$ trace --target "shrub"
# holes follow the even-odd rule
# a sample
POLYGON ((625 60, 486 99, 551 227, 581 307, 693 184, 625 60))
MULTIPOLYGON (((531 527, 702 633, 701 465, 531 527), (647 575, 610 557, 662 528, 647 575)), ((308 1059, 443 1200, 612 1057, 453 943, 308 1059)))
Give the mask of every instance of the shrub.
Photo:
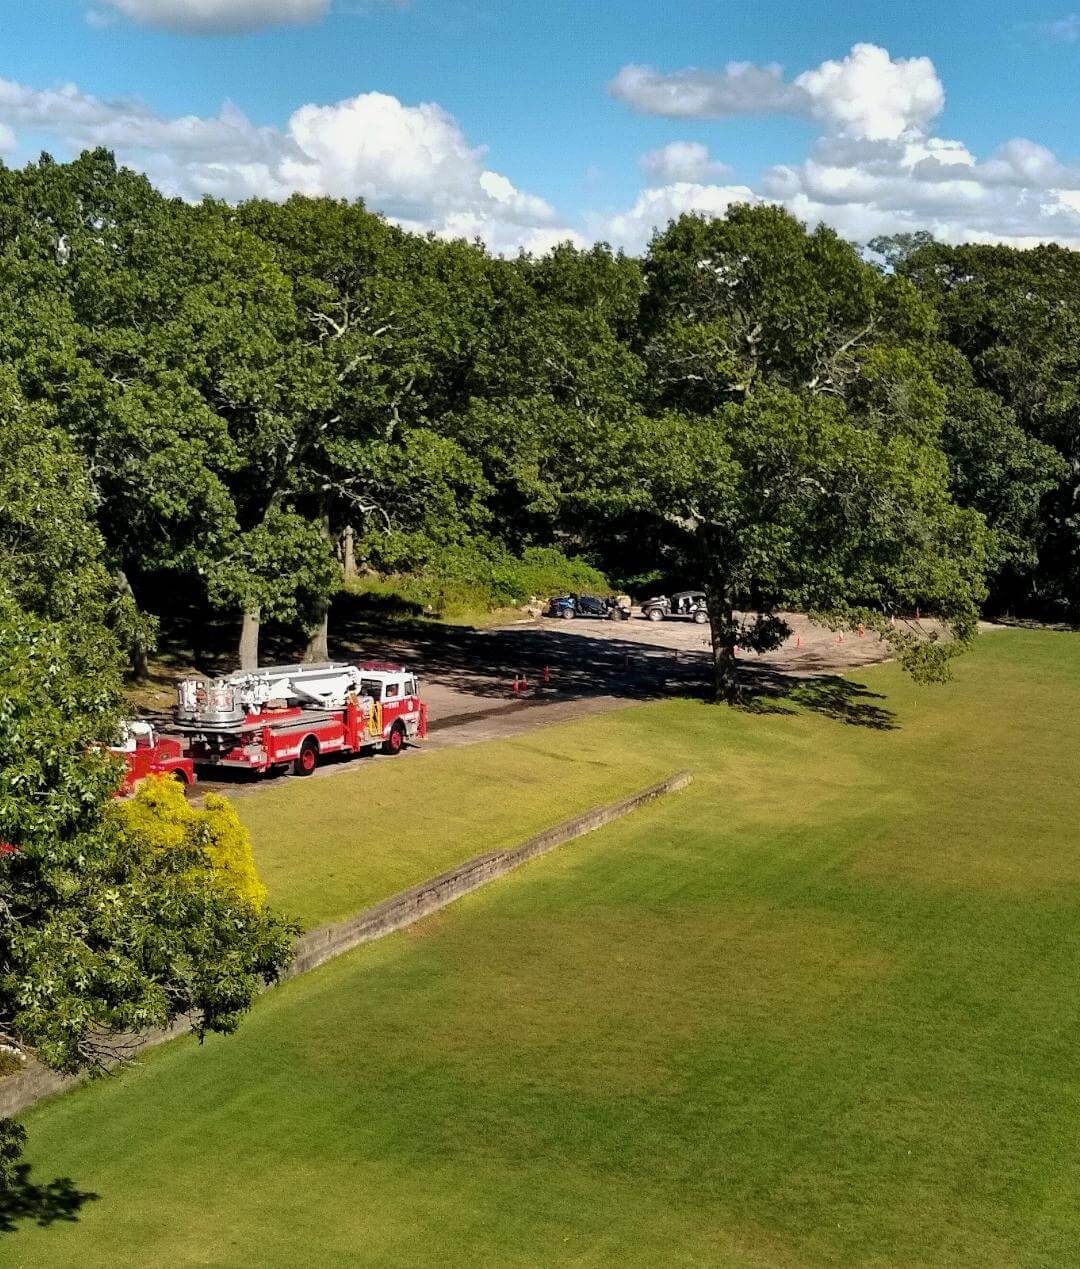
POLYGON ((555 547, 529 547, 518 557, 496 542, 480 541, 461 546, 438 548, 411 570, 390 571, 379 579, 358 579, 349 589, 395 598, 404 610, 414 607, 445 617, 470 613, 484 613, 496 608, 517 608, 535 598, 581 590, 607 595, 613 592, 607 577, 587 561, 565 555, 555 547))
POLYGON ((150 776, 141 781, 131 799, 116 805, 114 812, 126 834, 154 849, 174 851, 197 849, 206 859, 218 884, 227 893, 247 901, 254 907, 262 907, 266 899, 266 890, 257 876, 249 835, 228 799, 220 794, 207 794, 204 809, 195 808, 188 802, 181 784, 167 776, 150 776))
POLYGON ((577 591, 612 593, 612 588, 604 574, 583 559, 568 556, 555 547, 531 547, 517 557, 495 542, 481 541, 467 545, 441 548, 412 570, 390 572, 378 580, 360 579, 350 589, 398 597, 404 609, 412 605, 443 617, 523 605, 532 598, 577 591))

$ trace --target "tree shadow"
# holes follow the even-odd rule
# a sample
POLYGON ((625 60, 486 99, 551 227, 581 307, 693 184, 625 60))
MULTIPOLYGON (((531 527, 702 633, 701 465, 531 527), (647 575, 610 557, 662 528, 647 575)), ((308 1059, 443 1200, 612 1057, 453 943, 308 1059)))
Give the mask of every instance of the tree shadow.
POLYGON ((15 1177, 10 1185, 0 1188, 0 1234, 14 1233, 20 1224, 31 1222, 43 1228, 59 1221, 74 1222, 78 1220, 80 1211, 87 1202, 98 1200, 100 1196, 91 1192, 79 1190, 69 1177, 59 1177, 45 1184, 38 1184, 31 1179, 31 1164, 19 1164, 15 1170, 15 1177))
POLYGON ((749 689, 744 704, 749 711, 761 713, 791 713, 800 708, 849 725, 884 731, 897 729, 896 717, 892 710, 872 702, 886 700, 882 694, 870 691, 864 685, 836 675, 824 675, 807 678, 795 677, 762 667, 748 667, 749 689))

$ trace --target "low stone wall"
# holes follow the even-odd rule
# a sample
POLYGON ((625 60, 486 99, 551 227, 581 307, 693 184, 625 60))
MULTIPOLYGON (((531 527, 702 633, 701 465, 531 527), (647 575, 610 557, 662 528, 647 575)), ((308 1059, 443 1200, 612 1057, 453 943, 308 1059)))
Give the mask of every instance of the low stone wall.
MULTIPOLYGON (((590 810, 541 833, 516 847, 487 852, 351 917, 304 933, 297 942, 294 960, 286 977, 296 977, 362 944, 401 930, 522 865, 568 842, 607 825, 659 797, 684 789, 692 780, 691 772, 681 771, 616 803, 590 810)), ((39 1100, 81 1082, 86 1076, 63 1076, 31 1061, 24 1071, 0 1080, 0 1116, 13 1116, 39 1100)), ((149 1033, 140 1038, 140 1048, 152 1047, 191 1030, 187 1019, 178 1019, 170 1028, 149 1033)))
POLYGON ((352 948, 410 925, 528 861, 614 821, 659 797, 685 788, 693 779, 688 771, 682 771, 616 803, 594 809, 543 832, 516 847, 490 851, 342 921, 310 931, 299 939, 290 976, 303 973, 352 948))

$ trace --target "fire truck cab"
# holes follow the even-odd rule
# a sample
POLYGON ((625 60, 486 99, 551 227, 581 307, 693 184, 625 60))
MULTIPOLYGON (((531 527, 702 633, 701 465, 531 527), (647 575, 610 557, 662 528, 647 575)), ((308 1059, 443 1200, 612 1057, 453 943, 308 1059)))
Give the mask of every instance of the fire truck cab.
POLYGON ((117 744, 111 747, 111 751, 125 757, 126 771, 119 792, 121 796, 131 793, 139 781, 151 774, 171 775, 185 785, 190 786, 195 780, 193 761, 185 754, 182 742, 170 737, 158 735, 152 724, 143 720, 128 720, 121 724, 121 733, 117 744))

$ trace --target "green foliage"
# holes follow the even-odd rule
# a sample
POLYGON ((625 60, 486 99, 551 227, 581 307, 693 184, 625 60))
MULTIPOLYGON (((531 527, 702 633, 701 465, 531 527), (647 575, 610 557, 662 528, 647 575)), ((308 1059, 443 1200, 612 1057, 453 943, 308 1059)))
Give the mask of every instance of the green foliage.
POLYGON ((655 410, 631 433, 622 470, 633 472, 642 514, 665 528, 667 547, 686 573, 699 575, 707 592, 716 664, 716 693, 732 698, 740 691, 733 658, 736 644, 763 650, 777 646, 788 630, 773 614, 780 607, 815 611, 834 624, 870 624, 891 642, 906 667, 923 679, 941 679, 960 642, 973 635, 992 545, 980 513, 958 508, 950 498, 948 465, 940 447, 947 397, 926 364, 933 317, 908 280, 880 275, 828 230, 807 231, 776 208, 737 208, 725 222, 684 217, 653 241, 646 265, 646 354, 653 369, 655 410), (922 641, 895 632, 887 616, 918 607, 945 620, 955 642, 922 641))
MULTIPOLYGON (((517 557, 495 542, 479 539, 459 547, 440 548, 414 541, 401 544, 412 567, 409 572, 391 574, 380 582, 370 578, 359 578, 348 587, 356 593, 384 593, 442 617, 451 618, 506 607, 521 606, 531 599, 572 592, 611 594, 612 586, 603 573, 581 558, 570 558, 552 546, 527 548, 517 557)), ((394 566, 394 557, 389 551, 378 559, 391 571, 394 566)), ((393 548, 393 538, 386 545, 393 548)))
POLYGON ((212 563, 207 570, 208 591, 212 603, 248 611, 260 610, 264 617, 285 621, 296 619, 320 596, 328 592, 336 576, 329 545, 315 524, 294 512, 274 511, 252 529, 233 538, 226 544, 226 553, 212 563))
POLYGON ((115 807, 112 812, 126 841, 152 850, 178 853, 186 858, 199 851, 210 865, 212 879, 225 894, 241 900, 258 909, 265 904, 266 890, 257 876, 249 836, 228 798, 218 794, 207 793, 204 808, 195 808, 189 802, 183 787, 169 776, 148 776, 141 781, 133 797, 115 807))
MULTIPOLYGON (((86 470, 44 405, 28 406, 6 371, 0 381, 0 844, 0 1041, 65 1072, 105 1068, 116 1056, 115 1035, 165 1025, 188 1013, 199 1032, 233 1030, 263 984, 275 977, 291 956, 291 929, 279 918, 222 884, 200 837, 227 842, 226 823, 173 851, 158 851, 137 832, 122 833, 112 808, 121 769, 105 747, 115 739, 121 716, 121 634, 133 624, 104 562, 104 543, 90 516, 94 503, 86 470)), ((10 1125, 0 1125, 0 1177, 15 1178, 20 1136, 10 1125)))
POLYGON ((956 353, 938 358, 937 373, 950 392, 950 424, 942 439, 954 467, 957 496, 986 513, 999 538, 1001 572, 995 580, 996 606, 1031 606, 1073 613, 1080 610, 1080 541, 1075 514, 1080 456, 1080 260, 1075 253, 1050 244, 1023 252, 1007 247, 951 246, 925 240, 904 253, 896 267, 935 304, 943 334, 956 353))

